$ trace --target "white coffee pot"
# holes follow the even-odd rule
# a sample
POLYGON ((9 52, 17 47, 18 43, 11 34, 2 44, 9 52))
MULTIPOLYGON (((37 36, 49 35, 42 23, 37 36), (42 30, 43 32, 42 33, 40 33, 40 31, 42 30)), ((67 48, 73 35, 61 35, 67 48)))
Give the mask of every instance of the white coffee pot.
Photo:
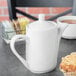
POLYGON ((45 73, 53 70, 53 68, 54 70, 57 64, 58 50, 59 44, 61 37, 62 33, 66 27, 67 25, 65 22, 62 26, 58 23, 57 25, 55 22, 51 21, 45 21, 45 16, 44 14, 40 14, 39 16, 39 20, 36 21, 29 24, 26 29, 26 35, 17 35, 12 38, 10 44, 11 49, 14 54, 14 56, 15 54, 17 58, 23 63, 25 67, 29 69, 31 72, 36 73, 45 73), (25 57, 26 55, 26 60, 19 55, 15 48, 15 41, 21 38, 24 38, 26 43, 26 51, 25 49, 26 54, 25 57))

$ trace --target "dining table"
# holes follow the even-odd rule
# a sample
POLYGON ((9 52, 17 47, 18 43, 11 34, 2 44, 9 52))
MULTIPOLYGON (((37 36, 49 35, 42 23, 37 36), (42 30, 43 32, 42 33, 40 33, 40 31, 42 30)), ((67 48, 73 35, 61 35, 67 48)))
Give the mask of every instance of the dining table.
MULTIPOLYGON (((52 71, 48 71, 50 72, 38 74, 30 72, 25 66, 24 68, 24 66, 19 60, 12 52, 10 48, 10 44, 6 44, 4 40, 2 38, 2 30, 0 25, 0 76, 63 76, 63 74, 60 70, 59 67, 61 60, 61 58, 73 52, 76 52, 76 39, 67 39, 61 38, 60 43, 58 55, 57 61, 57 65, 55 69, 52 71)), ((26 47, 25 41, 19 41, 14 45, 16 45, 15 48, 16 48, 18 53, 23 57, 26 59, 25 50, 25 45, 26 47)), ((0 24, 1 26, 1 22, 0 24)), ((50 66, 51 68, 51 65, 50 66)))

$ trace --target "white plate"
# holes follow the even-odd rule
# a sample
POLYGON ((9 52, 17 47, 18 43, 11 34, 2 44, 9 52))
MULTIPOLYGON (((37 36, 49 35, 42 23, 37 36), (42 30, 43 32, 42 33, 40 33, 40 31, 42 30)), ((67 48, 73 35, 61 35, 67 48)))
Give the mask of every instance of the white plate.
POLYGON ((71 39, 76 39, 76 24, 69 24, 68 26, 64 31, 62 35, 62 38, 71 39))

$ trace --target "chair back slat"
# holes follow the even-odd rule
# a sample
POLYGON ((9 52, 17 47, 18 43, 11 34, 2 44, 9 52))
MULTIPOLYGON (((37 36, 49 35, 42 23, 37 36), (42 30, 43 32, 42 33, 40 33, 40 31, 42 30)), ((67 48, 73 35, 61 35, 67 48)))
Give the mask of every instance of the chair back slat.
POLYGON ((21 7, 25 7, 23 6, 28 7, 72 7, 73 1, 74 0, 16 0, 16 6, 21 7))

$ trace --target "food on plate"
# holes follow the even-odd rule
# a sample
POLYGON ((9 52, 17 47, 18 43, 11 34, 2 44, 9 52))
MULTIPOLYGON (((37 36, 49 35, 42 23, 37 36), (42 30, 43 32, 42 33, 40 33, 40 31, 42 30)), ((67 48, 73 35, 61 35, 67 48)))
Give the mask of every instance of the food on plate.
POLYGON ((60 64, 60 70, 63 72, 64 76, 76 76, 76 52, 75 52, 71 53, 71 54, 66 56, 62 58, 62 60, 60 64))

